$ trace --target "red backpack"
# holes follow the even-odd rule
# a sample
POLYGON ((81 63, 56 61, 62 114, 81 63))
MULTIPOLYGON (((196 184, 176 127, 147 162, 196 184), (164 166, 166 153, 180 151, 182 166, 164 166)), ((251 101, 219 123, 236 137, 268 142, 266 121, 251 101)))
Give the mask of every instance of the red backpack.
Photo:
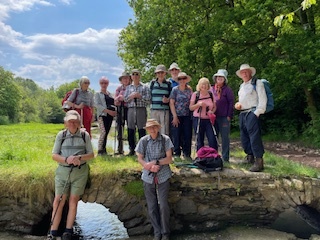
MULTIPOLYGON (((67 92, 61 102, 62 107, 65 112, 66 112, 72 109, 67 103, 67 99, 69 98, 73 91, 74 90, 71 90, 67 92)), ((79 89, 76 89, 76 92, 75 99, 71 102, 75 103, 76 100, 79 93, 79 89)))

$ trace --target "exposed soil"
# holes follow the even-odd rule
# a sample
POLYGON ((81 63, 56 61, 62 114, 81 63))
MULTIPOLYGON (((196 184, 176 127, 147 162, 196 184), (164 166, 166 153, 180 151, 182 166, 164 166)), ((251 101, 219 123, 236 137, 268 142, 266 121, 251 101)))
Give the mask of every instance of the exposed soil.
MULTIPOLYGON (((293 161, 298 162, 305 165, 317 168, 320 168, 320 149, 314 149, 301 146, 297 145, 297 144, 278 142, 264 142, 265 151, 266 150, 273 153, 293 161)), ((236 140, 231 142, 231 147, 234 148, 241 147, 240 141, 236 140)))

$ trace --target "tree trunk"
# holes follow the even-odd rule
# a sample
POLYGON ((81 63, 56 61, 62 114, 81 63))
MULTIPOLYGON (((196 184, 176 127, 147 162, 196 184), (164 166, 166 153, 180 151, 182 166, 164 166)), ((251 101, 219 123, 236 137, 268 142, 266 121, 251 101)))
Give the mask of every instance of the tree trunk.
POLYGON ((315 103, 314 96, 312 92, 313 91, 307 88, 304 88, 305 95, 306 97, 307 107, 306 109, 310 116, 313 123, 316 119, 317 121, 317 108, 315 103))

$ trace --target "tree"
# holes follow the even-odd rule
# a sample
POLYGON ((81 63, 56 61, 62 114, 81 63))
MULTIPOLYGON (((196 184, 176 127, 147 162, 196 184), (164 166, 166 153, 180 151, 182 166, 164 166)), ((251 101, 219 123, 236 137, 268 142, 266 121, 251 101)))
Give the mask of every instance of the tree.
POLYGON ((297 15, 292 16, 292 23, 283 22, 281 28, 274 25, 275 18, 283 12, 291 12, 299 6, 300 1, 285 0, 281 1, 263 0, 197 0, 191 1, 169 0, 130 0, 129 3, 135 14, 135 19, 121 32, 119 42, 119 55, 125 63, 127 68, 137 67, 143 70, 144 76, 150 79, 153 75, 153 67, 161 63, 168 66, 172 61, 177 61, 184 71, 191 75, 195 81, 190 84, 194 87, 199 77, 206 76, 210 79, 212 75, 219 68, 226 68, 229 72, 229 84, 236 93, 241 80, 234 74, 242 63, 248 63, 256 67, 258 76, 270 80, 274 94, 276 106, 274 111, 266 116, 267 129, 278 132, 282 128, 289 135, 298 135, 311 120, 315 121, 320 112, 317 108, 319 100, 319 53, 319 6, 313 4, 314 0, 304 0, 304 4, 312 3, 312 7, 306 10, 300 9, 297 15))
POLYGON ((0 117, 3 118, 8 118, 11 122, 17 121, 17 113, 19 108, 19 104, 21 97, 21 93, 17 85, 14 81, 14 77, 12 73, 8 71, 5 71, 1 66, 0 69, 0 77, 1 81, 0 94, 0 117))

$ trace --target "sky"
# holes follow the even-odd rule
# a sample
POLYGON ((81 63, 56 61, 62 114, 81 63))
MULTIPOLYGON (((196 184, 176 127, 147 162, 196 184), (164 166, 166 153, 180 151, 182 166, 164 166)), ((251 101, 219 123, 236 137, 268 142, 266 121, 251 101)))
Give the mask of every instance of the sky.
POLYGON ((108 89, 112 94, 119 85, 118 78, 124 70, 123 63, 117 55, 117 42, 120 31, 128 25, 130 19, 134 19, 133 12, 126 0, 0 0, 0 64, 4 69, 13 73, 18 77, 31 79, 44 89, 54 86, 55 88, 64 83, 71 82, 84 76, 88 76, 91 82, 90 88, 99 91, 99 80, 101 76, 109 77, 110 83, 108 89))

